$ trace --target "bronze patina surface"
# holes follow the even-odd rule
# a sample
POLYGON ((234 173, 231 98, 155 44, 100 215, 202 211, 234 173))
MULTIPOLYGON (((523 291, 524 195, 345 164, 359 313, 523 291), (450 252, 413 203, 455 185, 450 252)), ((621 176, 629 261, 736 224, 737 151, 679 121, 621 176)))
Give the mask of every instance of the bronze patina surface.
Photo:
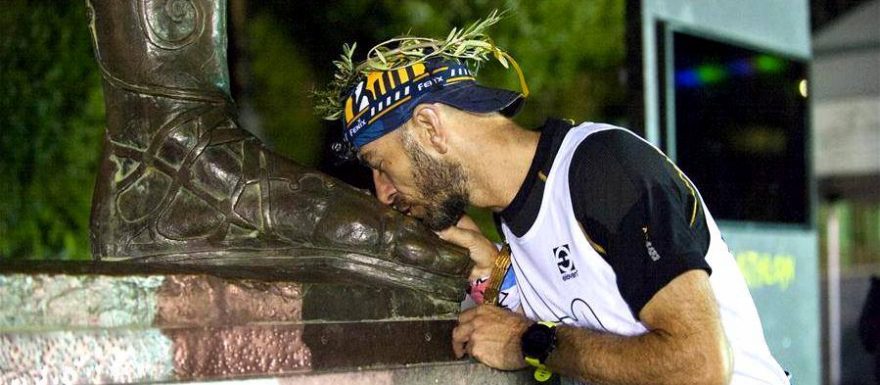
POLYGON ((372 285, 389 285, 420 290, 446 300, 458 300, 463 294, 464 278, 471 264, 465 250, 443 242, 417 221, 385 208, 365 192, 276 155, 240 126, 230 94, 226 54, 226 0, 87 0, 96 59, 103 74, 107 127, 92 209, 91 235, 94 258, 101 260, 185 265, 210 272, 214 269, 245 270, 257 275, 274 274, 305 282, 351 282, 372 285))

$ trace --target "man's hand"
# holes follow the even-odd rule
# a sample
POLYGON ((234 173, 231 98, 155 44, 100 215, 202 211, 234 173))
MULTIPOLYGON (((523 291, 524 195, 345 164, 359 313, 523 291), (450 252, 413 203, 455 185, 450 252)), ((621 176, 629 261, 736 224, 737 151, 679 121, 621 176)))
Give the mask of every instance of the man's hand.
POLYGON ((465 215, 461 218, 457 224, 437 233, 440 238, 444 240, 468 249, 471 259, 476 263, 470 275, 470 280, 490 276, 494 263, 495 258, 498 254, 498 250, 494 244, 480 232, 479 228, 471 218, 465 215))
POLYGON ((521 336, 533 322, 518 314, 507 311, 493 305, 482 305, 460 313, 459 324, 453 331, 453 350, 457 357, 461 358, 466 353, 489 367, 502 370, 514 370, 521 369, 527 366, 521 351, 521 336))

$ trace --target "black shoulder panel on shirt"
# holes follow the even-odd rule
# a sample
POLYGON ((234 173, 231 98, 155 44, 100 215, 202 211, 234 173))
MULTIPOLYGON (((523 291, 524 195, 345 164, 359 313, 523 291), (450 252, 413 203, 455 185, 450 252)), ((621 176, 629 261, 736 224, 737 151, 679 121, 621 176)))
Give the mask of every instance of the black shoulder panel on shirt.
POLYGON ((569 122, 549 118, 541 129, 541 134, 536 152, 525 180, 510 205, 499 214, 515 236, 520 237, 530 230, 534 223, 541 208, 545 186, 539 174, 549 175, 551 167, 565 137, 573 126, 569 122))
POLYGON ((612 129, 591 134, 576 148, 569 171, 569 181, 575 215, 584 228, 585 235, 596 250, 604 257, 616 274, 618 288, 637 320, 644 305, 659 291, 680 274, 693 269, 711 270, 705 258, 709 245, 709 233, 702 207, 696 193, 696 189, 671 161, 653 147, 627 130, 612 129))

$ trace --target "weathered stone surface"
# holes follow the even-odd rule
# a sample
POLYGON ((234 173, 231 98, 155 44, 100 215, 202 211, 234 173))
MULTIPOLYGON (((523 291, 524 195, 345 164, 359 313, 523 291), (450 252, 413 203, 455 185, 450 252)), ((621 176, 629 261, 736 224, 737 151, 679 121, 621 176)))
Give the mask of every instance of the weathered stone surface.
POLYGON ((471 361, 418 361, 412 364, 391 363, 375 364, 365 367, 341 366, 334 368, 313 368, 310 353, 299 341, 291 345, 282 345, 292 340, 282 331, 269 327, 259 331, 218 330, 210 328, 190 334, 185 330, 170 331, 172 338, 168 338, 166 330, 118 330, 63 332, 35 334, 0 334, 0 364, 5 369, 0 375, 0 384, 43 384, 134 383, 180 381, 193 382, 230 380, 229 384, 276 384, 280 385, 329 384, 412 384, 416 385, 450 384, 497 385, 535 384, 530 371, 504 372, 491 369, 471 361), (232 342, 222 345, 214 345, 198 339, 203 337, 232 342))
MULTIPOLYGON (((0 383, 63 383, 179 381, 334 372, 456 362, 451 351, 451 333, 458 308, 456 304, 437 300, 416 291, 384 287, 268 281, 197 274, 164 274, 161 265, 113 263, 73 263, 45 264, 0 263, 0 383), (123 275, 126 266, 141 267, 137 275, 123 275)), ((324 377, 308 377, 311 382, 324 377)))
POLYGON ((558 377, 544 383, 539 383, 532 378, 531 371, 524 371, 506 372, 495 370, 474 362, 455 362, 444 364, 412 365, 404 368, 394 368, 338 373, 313 373, 293 375, 270 380, 255 380, 253 384, 245 383, 241 385, 299 385, 344 384, 397 385, 532 385, 538 384, 547 385, 559 385, 558 377))
POLYGON ((164 276, 132 276, 128 277, 84 276, 73 279, 60 278, 56 276, 46 275, 12 274, 0 276, 0 330, 17 330, 32 331, 65 328, 101 327, 106 328, 140 326, 150 326, 155 318, 157 307, 157 299, 154 293, 163 284, 164 276))
POLYGON ((117 329, 100 330, 11 332, 0 330, 0 384, 78 384, 101 383, 137 383, 151 381, 175 380, 172 350, 172 341, 159 330, 117 329))

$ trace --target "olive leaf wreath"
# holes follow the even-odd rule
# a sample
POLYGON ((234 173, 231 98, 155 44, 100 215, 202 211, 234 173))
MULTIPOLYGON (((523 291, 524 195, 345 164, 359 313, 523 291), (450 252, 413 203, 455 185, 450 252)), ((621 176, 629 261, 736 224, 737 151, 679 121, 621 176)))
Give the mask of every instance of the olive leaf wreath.
POLYGON ((496 46, 486 32, 488 28, 494 25, 504 18, 507 12, 499 12, 495 9, 484 19, 476 21, 464 29, 453 28, 444 40, 403 35, 385 41, 371 48, 367 53, 366 60, 357 64, 353 60, 356 44, 344 44, 340 59, 332 62, 336 69, 333 80, 324 89, 312 91, 316 114, 327 120, 339 120, 343 113, 343 97, 359 81, 370 72, 396 70, 437 57, 445 59, 462 61, 470 65, 474 71, 478 70, 480 65, 494 58, 506 69, 512 65, 517 72, 524 97, 529 94, 522 71, 518 64, 507 52, 496 46))

